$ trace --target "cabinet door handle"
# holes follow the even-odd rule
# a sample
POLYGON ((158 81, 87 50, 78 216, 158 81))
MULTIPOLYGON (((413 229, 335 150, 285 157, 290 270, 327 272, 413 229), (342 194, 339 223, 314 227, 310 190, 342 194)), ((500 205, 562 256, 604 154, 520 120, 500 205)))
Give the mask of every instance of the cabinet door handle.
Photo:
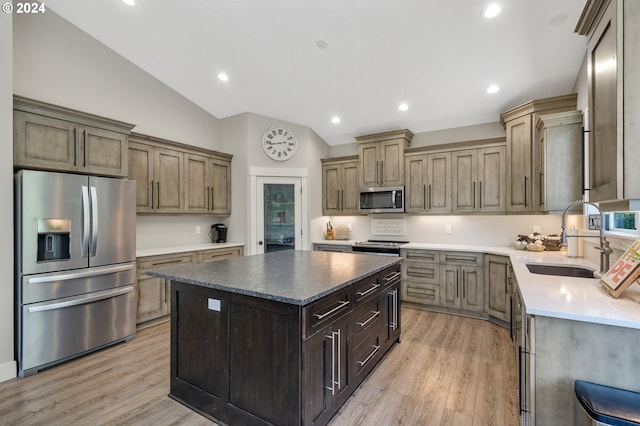
POLYGON ((527 182, 528 180, 527 176, 524 176, 524 207, 528 207, 527 196, 527 182))
POLYGON ((207 186, 205 190, 206 210, 210 210, 210 187, 207 186))
POLYGON ((160 209, 160 181, 156 182, 157 190, 157 208, 160 209))
POLYGON ((382 160, 380 163, 380 183, 381 185, 384 184, 384 163, 382 160))
POLYGON ((364 366, 378 351, 380 349, 380 345, 372 345, 373 351, 362 361, 358 361, 358 363, 360 366, 364 366))
POLYGON ((543 199, 543 181, 544 173, 540 172, 539 173, 539 205, 541 208, 544 204, 543 199))
POLYGON ((325 335, 325 338, 331 339, 331 349, 332 353, 331 358, 331 385, 326 387, 326 389, 330 390, 332 395, 335 395, 336 387, 335 388, 336 380, 335 381, 336 376, 336 333, 332 331, 329 335, 325 335))
POLYGON ((175 259, 173 260, 164 261, 160 262, 156 262, 153 264, 154 266, 161 265, 169 264, 178 263, 182 262, 182 259, 175 259))
POLYGON ((381 286, 377 283, 374 283, 370 288, 365 291, 364 292, 360 291, 356 293, 358 296, 363 297, 369 294, 374 291, 381 286))
POLYGON ((86 167, 86 151, 87 153, 86 144, 86 130, 83 130, 83 167, 86 167))
POLYGON ((399 303, 398 298, 398 288, 388 293, 388 297, 392 300, 390 301, 391 305, 391 310, 390 314, 391 318, 389 322, 388 327, 392 330, 397 330, 399 321, 398 312, 398 307, 399 303))
POLYGON ((380 311, 371 311, 372 315, 366 320, 363 322, 357 322, 356 324, 361 327, 365 327, 368 323, 372 321, 378 317, 380 313, 380 311))
POLYGON ((211 197, 210 195, 211 210, 214 210, 215 201, 215 197, 214 189, 213 185, 210 189, 210 191, 211 197))
POLYGON ((73 135, 74 157, 73 165, 76 166, 77 166, 77 130, 75 127, 73 130, 73 135))
POLYGON ((475 210, 476 206, 476 183, 474 180, 473 185, 473 197, 472 195, 473 201, 473 207, 475 210))
POLYGON ((427 197, 426 184, 423 184, 423 210, 426 210, 427 201, 427 197))
POLYGON ((323 314, 312 314, 319 320, 321 320, 330 315, 336 312, 350 303, 349 301, 338 301, 339 305, 331 310, 326 312, 323 314))
POLYGON ((154 206, 154 183, 155 183, 152 179, 151 184, 151 207, 153 210, 154 206))
POLYGON ((459 272, 460 271, 456 270, 456 298, 459 298, 459 272))
POLYGON ((428 206, 429 204, 429 210, 433 209, 432 208, 432 188, 430 183, 428 186, 428 197, 429 201, 428 206))
POLYGON ((380 162, 376 161, 375 179, 375 183, 378 184, 379 184, 379 163, 380 162))
POLYGON ((483 203, 483 194, 482 185, 482 181, 479 181, 479 208, 482 209, 483 203))
POLYGON ((340 190, 339 193, 340 193, 339 202, 340 207, 339 210, 344 210, 344 190, 340 190))

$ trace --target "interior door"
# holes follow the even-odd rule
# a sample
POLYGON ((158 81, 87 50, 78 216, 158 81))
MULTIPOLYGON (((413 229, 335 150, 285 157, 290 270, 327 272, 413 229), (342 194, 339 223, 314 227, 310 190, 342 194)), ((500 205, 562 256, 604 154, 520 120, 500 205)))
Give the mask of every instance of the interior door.
POLYGON ((301 249, 302 212, 301 205, 301 179, 293 177, 257 177, 257 201, 256 224, 258 245, 257 250, 258 254, 284 250, 301 249))

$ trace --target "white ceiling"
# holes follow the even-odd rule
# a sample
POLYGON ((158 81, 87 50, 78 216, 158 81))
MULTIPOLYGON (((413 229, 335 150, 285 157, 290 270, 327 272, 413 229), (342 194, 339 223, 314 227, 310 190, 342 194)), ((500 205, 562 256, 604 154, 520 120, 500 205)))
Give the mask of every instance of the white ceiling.
POLYGON ((586 39, 572 32, 586 0, 496 0, 504 9, 498 17, 488 21, 480 15, 488 0, 136 0, 136 6, 127 6, 120 0, 47 0, 46 6, 218 118, 251 112, 310 127, 330 145, 354 142, 354 136, 406 127, 415 133, 498 121, 501 111, 533 99, 570 93, 586 50, 586 39), (496 95, 488 95, 484 89, 493 82, 502 88, 496 95), (218 72, 226 72, 230 79, 226 84, 216 78, 218 72), (396 107, 404 101, 410 109, 402 113, 396 107), (329 121, 336 114, 343 120, 338 126, 329 121), (327 41, 327 49, 315 47, 318 40, 327 41), (551 23, 563 15, 567 14, 564 23, 551 23))

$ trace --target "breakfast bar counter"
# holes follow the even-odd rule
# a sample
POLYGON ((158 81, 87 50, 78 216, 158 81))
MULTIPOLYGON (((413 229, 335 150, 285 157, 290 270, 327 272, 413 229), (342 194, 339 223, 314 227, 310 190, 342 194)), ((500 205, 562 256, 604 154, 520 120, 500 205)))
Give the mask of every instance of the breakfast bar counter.
POLYGON ((281 425, 326 424, 383 356, 400 338, 400 265, 403 258, 346 253, 296 251, 292 250, 230 259, 215 262, 162 269, 150 274, 171 280, 171 374, 170 397, 210 418, 229 424, 281 425))

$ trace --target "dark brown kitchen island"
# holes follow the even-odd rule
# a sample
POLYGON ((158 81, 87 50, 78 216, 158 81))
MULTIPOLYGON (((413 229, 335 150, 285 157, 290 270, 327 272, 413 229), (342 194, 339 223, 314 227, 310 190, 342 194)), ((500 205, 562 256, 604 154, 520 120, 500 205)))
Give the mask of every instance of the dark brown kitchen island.
POLYGON ((300 251, 283 251, 210 263, 164 269, 150 274, 171 280, 171 366, 170 397, 212 419, 229 424, 325 425, 400 336, 400 268, 401 258, 347 253, 300 251))

